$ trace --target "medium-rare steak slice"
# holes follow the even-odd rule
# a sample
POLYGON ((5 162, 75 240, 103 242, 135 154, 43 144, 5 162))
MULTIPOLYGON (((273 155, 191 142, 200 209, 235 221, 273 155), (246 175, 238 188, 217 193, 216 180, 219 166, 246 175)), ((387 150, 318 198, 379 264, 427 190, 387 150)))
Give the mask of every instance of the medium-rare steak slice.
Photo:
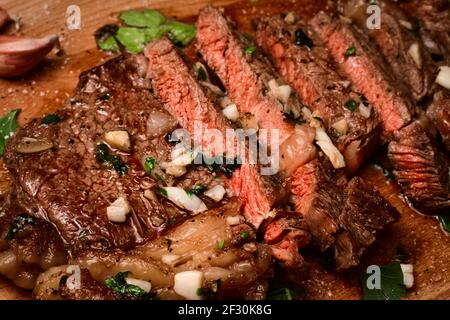
POLYGON ((418 122, 414 122, 406 127, 395 133, 393 141, 389 144, 388 151, 389 158, 393 165, 395 178, 401 186, 406 197, 420 212, 435 214, 448 212, 450 207, 449 179, 448 170, 449 166, 446 158, 437 148, 433 140, 418 122))
MULTIPOLYGON (((148 77, 152 79, 155 90, 172 114, 181 120, 194 138, 196 135, 193 123, 200 122, 203 127, 218 130, 222 134, 222 138, 226 138, 226 131, 232 129, 231 125, 216 108, 213 102, 207 98, 203 89, 190 73, 188 68, 172 43, 167 38, 149 44, 144 51, 149 60, 148 77)), ((289 190, 288 182, 276 174, 272 175, 261 175, 259 165, 245 161, 234 171, 232 176, 229 180, 224 176, 225 182, 234 193, 238 195, 244 206, 244 214, 248 222, 258 229, 261 223, 273 213, 276 206, 282 202, 289 190)), ((268 243, 272 245, 275 257, 284 262, 288 267, 301 267, 303 260, 297 250, 307 244, 309 238, 303 227, 301 222, 296 223, 279 223, 286 220, 276 218, 267 228, 268 232, 275 230, 279 231, 279 237, 270 237, 268 243)), ((236 154, 236 143, 223 141, 222 150, 218 150, 220 154, 236 154)), ((210 141, 203 141, 201 147, 205 148, 210 141)), ((300 220, 298 216, 292 220, 300 220)))
POLYGON ((356 172, 364 160, 370 156, 372 150, 378 142, 381 127, 375 112, 371 112, 371 107, 363 106, 365 113, 358 109, 361 102, 361 95, 353 91, 345 77, 338 73, 334 64, 330 62, 330 57, 328 52, 316 35, 310 31, 308 26, 298 20, 294 23, 287 23, 282 16, 258 18, 257 25, 257 33, 256 38, 259 45, 270 54, 279 72, 315 114, 323 120, 327 131, 345 157, 346 171, 351 174, 356 172), (345 106, 353 101, 357 104, 351 108, 345 106), (301 41, 312 40, 311 46, 301 41))
POLYGON ((313 29, 328 48, 335 61, 342 67, 348 77, 354 84, 357 90, 363 94, 374 107, 378 114, 383 124, 383 134, 385 138, 389 138, 393 133, 409 123, 415 111, 414 105, 409 97, 399 88, 397 82, 388 69, 385 63, 370 43, 370 41, 364 33, 359 32, 354 28, 327 14, 328 13, 321 12, 313 18, 310 22, 313 29))
MULTIPOLYGON (((190 133, 192 137, 196 138, 195 123, 200 123, 204 128, 219 130, 224 140, 218 147, 223 149, 216 150, 214 155, 225 154, 227 158, 234 158, 238 155, 237 144, 234 140, 228 146, 225 140, 227 129, 232 129, 231 123, 227 121, 205 94, 202 88, 190 73, 188 68, 168 38, 152 43, 146 47, 145 54, 149 61, 148 76, 152 81, 156 92, 168 109, 190 133)), ((253 165, 247 160, 236 170, 228 183, 234 193, 240 197, 243 203, 247 220, 257 228, 275 206, 281 203, 285 197, 286 182, 276 175, 266 176, 261 176, 259 172, 259 166, 253 165)), ((202 150, 207 150, 209 144, 214 143, 209 140, 199 141, 202 150)), ((202 140, 208 135, 204 134, 202 140)))
POLYGON ((426 114, 431 121, 433 122, 434 126, 438 129, 442 139, 443 144, 445 145, 448 151, 450 151, 450 94, 446 91, 442 90, 436 93, 435 93, 432 104, 427 108, 426 114))
POLYGON ((188 214, 167 200, 156 201, 145 197, 145 191, 157 186, 157 181, 146 174, 141 161, 151 156, 158 162, 166 160, 172 148, 164 139, 165 132, 157 132, 152 120, 158 115, 159 122, 165 119, 164 130, 171 132, 176 126, 176 122, 153 96, 144 77, 146 69, 145 60, 142 56, 118 57, 81 74, 75 95, 58 114, 59 122, 47 124, 40 119, 35 120, 19 131, 8 142, 5 158, 8 167, 15 178, 17 198, 23 212, 46 220, 54 224, 65 242, 71 249, 87 247, 99 249, 117 247, 128 248, 155 236, 188 214), (114 223, 108 220, 107 207, 120 197, 125 198, 132 209, 125 223, 114 223), (131 142, 131 151, 120 151, 106 145, 104 136, 107 132, 126 130, 131 142), (31 140, 31 147, 25 144, 31 140))
POLYGON ((415 100, 418 101, 425 97, 432 86, 433 76, 432 66, 429 63, 431 58, 421 42, 413 33, 414 26, 400 10, 397 5, 393 5, 387 1, 377 1, 381 8, 382 16, 380 28, 370 29, 367 28, 367 8, 370 4, 355 0, 342 0, 340 3, 340 12, 345 16, 351 19, 362 32, 368 34, 370 38, 374 40, 377 45, 379 50, 389 65, 393 73, 400 83, 406 85, 406 89, 411 91, 415 100))
POLYGON ((295 205, 296 211, 301 213, 305 218, 308 229, 312 235, 314 244, 323 252, 335 243, 335 234, 338 232, 339 226, 335 218, 339 216, 340 205, 342 202, 342 188, 336 185, 330 178, 318 159, 316 159, 302 166, 293 174, 291 186, 292 201, 295 205))

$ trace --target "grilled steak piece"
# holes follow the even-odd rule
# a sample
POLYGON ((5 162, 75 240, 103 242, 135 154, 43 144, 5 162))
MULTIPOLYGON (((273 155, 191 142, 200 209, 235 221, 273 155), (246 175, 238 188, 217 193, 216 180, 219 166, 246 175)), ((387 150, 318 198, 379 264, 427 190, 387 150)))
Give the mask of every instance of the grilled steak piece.
POLYGON ((359 177, 355 177, 347 185, 344 192, 344 199, 339 218, 339 223, 344 231, 338 235, 334 249, 337 270, 345 270, 358 265, 361 257, 368 246, 375 242, 377 233, 382 230, 388 225, 394 222, 398 219, 399 215, 398 211, 391 205, 373 188, 369 186, 359 177))
POLYGON ((321 164, 319 160, 316 159, 302 166, 296 171, 292 177, 291 191, 292 195, 292 202, 294 203, 296 211, 301 213, 305 218, 308 229, 311 233, 313 238, 313 243, 323 252, 335 243, 335 235, 340 227, 334 218, 339 216, 340 205, 342 202, 342 188, 338 186, 331 180, 326 171, 321 164))
POLYGON ((382 17, 381 24, 379 29, 367 29, 367 8, 370 4, 357 0, 340 0, 340 12, 345 16, 349 17, 360 29, 364 33, 368 34, 375 42, 379 50, 387 62, 396 78, 399 82, 412 92, 415 101, 419 101, 426 96, 432 85, 433 77, 432 66, 425 62, 430 62, 430 58, 421 41, 418 40, 413 33, 414 24, 407 19, 398 6, 386 1, 378 1, 377 4, 381 6, 382 17))
POLYGON ((343 69, 348 77, 354 84, 357 90, 363 94, 374 107, 381 119, 383 126, 383 134, 385 138, 389 138, 395 132, 410 122, 414 113, 414 105, 410 99, 398 86, 397 82, 392 76, 385 63, 379 56, 378 52, 371 46, 370 41, 364 33, 359 32, 354 28, 323 12, 321 12, 310 21, 312 27, 319 37, 326 45, 334 59, 343 69))
POLYGON ((443 144, 445 145, 448 151, 450 151, 450 94, 443 89, 435 94, 432 104, 428 108, 426 114, 433 123, 438 130, 441 136, 443 144))
MULTIPOLYGON (((199 121, 203 127, 218 130, 225 136, 227 130, 232 128, 231 124, 226 121, 211 100, 207 98, 203 89, 190 73, 188 68, 171 42, 166 39, 156 41, 146 47, 145 54, 149 59, 149 66, 148 77, 152 79, 156 91, 172 114, 181 120, 195 139, 195 128, 192 124, 199 121)), ((239 168, 235 170, 231 179, 224 178, 225 182, 236 195, 238 195, 244 206, 244 213, 247 221, 257 228, 269 216, 268 214, 276 205, 281 203, 289 190, 286 180, 277 175, 261 175, 259 166, 244 161, 239 168)), ((308 243, 309 235, 304 229, 298 216, 289 220, 293 223, 286 223, 285 219, 277 217, 273 223, 269 223, 267 229, 278 233, 277 238, 270 237, 266 239, 268 244, 272 245, 274 256, 290 267, 299 267, 303 264, 303 260, 299 253, 299 248, 304 246, 308 243)), ((223 141, 222 148, 218 153, 236 154, 236 144, 223 141)), ((211 142, 207 139, 202 142, 201 147, 206 148, 211 142)))
POLYGON ((323 120, 328 133, 333 139, 345 158, 347 172, 351 174, 355 173, 363 162, 370 156, 373 149, 377 144, 381 127, 379 120, 374 112, 369 111, 369 115, 363 115, 357 110, 345 108, 346 103, 353 100, 359 105, 361 101, 360 94, 352 90, 346 78, 337 72, 336 67, 330 60, 329 53, 322 43, 306 24, 299 21, 292 24, 285 22, 282 16, 259 18, 257 25, 257 43, 270 54, 277 68, 280 73, 314 113, 323 120), (302 33, 313 42, 311 47, 301 43, 296 44, 297 39, 302 33), (343 128, 338 131, 336 124, 340 124, 343 128))
POLYGON ((448 33, 450 32, 450 5, 448 1, 444 0, 419 0, 418 3, 418 7, 417 12, 418 16, 423 22, 425 27, 429 30, 441 32, 448 33))
POLYGON ((293 126, 285 120, 285 108, 288 104, 294 113, 301 109, 301 104, 293 94, 284 105, 277 99, 269 94, 269 81, 276 80, 280 78, 266 57, 262 55, 254 43, 246 37, 236 31, 231 24, 223 15, 221 10, 208 6, 200 11, 197 24, 198 30, 197 37, 199 50, 208 64, 217 74, 224 85, 231 100, 235 103, 242 114, 249 113, 254 115, 258 123, 259 128, 266 129, 279 129, 280 145, 293 134, 293 126))
POLYGON ((389 158, 392 163, 394 170, 393 172, 405 195, 417 209, 425 213, 435 214, 448 212, 450 205, 448 166, 448 161, 444 155, 438 150, 433 140, 421 126, 416 121, 406 127, 395 133, 393 141, 389 144, 388 151, 389 158))
MULTIPOLYGON (((100 249, 116 247, 128 248, 153 237, 188 214, 167 200, 156 201, 144 197, 145 190, 157 186, 157 181, 146 175, 141 161, 150 156, 159 162, 169 158, 171 147, 164 139, 165 132, 158 132, 156 138, 151 123, 156 113, 170 119, 170 116, 153 96, 144 77, 146 68, 145 59, 141 56, 115 58, 82 74, 75 95, 58 114, 62 120, 57 123, 46 124, 40 119, 35 120, 19 131, 8 142, 5 157, 6 163, 15 180, 18 203, 23 212, 46 220, 55 225, 65 243, 72 249, 81 248, 100 249), (126 197, 132 209, 125 223, 113 223, 107 218, 106 208, 119 197, 126 197), (122 152, 105 146, 104 134, 112 130, 127 130, 131 141, 131 152, 122 152), (51 142, 52 148, 40 152, 23 146, 29 137, 47 143, 51 142)), ((171 119, 165 129, 171 131, 177 124, 171 119)))
MULTIPOLYGON (((152 42, 146 49, 145 54, 149 60, 148 77, 152 79, 156 92, 169 110, 191 134, 194 139, 197 135, 195 125, 197 121, 197 130, 201 126, 205 129, 219 130, 225 140, 227 129, 232 129, 231 124, 227 121, 206 96, 202 88, 191 75, 188 68, 172 44, 168 39, 152 42)), ((280 203, 285 197, 285 184, 278 175, 266 176, 260 176, 258 165, 252 165, 248 161, 241 164, 240 168, 235 171, 230 181, 226 181, 235 193, 242 200, 247 220, 257 228, 275 205, 280 203)), ((226 157, 234 158, 238 155, 237 144, 232 142, 231 148, 227 148, 226 141, 221 141, 219 148, 213 156, 226 153, 226 157)), ((208 139, 199 142, 202 150, 207 150, 212 141, 208 139)), ((208 134, 203 134, 203 139, 208 134)))

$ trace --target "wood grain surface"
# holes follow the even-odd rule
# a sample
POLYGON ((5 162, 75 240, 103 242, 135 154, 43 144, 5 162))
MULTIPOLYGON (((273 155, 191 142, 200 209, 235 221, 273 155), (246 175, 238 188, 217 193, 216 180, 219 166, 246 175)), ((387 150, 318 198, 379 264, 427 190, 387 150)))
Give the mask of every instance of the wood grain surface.
MULTIPOLYGON (((12 109, 19 108, 23 110, 19 118, 19 124, 24 125, 32 118, 51 113, 62 106, 63 101, 69 97, 75 88, 80 72, 111 58, 96 49, 93 33, 104 24, 117 21, 117 14, 125 9, 148 7, 159 9, 167 15, 192 21, 200 8, 209 2, 226 7, 227 12, 243 30, 250 31, 251 17, 262 13, 272 13, 284 11, 293 11, 305 18, 325 7, 326 0, 276 1, 254 0, 250 1, 222 0, 216 1, 194 0, 116 0, 112 1, 98 0, 0 0, 0 6, 6 9, 13 16, 20 17, 21 25, 20 34, 32 36, 42 36, 59 33, 64 54, 58 57, 53 53, 34 71, 25 77, 11 80, 0 80, 0 116, 12 109), (66 8, 73 3, 81 8, 81 30, 68 30, 66 26, 66 8)), ((377 187, 385 198, 389 200, 401 213, 401 219, 382 235, 379 240, 367 253, 360 269, 341 275, 322 267, 315 255, 305 254, 311 264, 310 273, 307 278, 297 280, 305 289, 305 299, 361 299, 359 277, 364 267, 370 264, 381 264, 388 263, 399 248, 408 253, 410 258, 408 262, 414 264, 415 284, 414 288, 408 292, 407 299, 450 299, 450 237, 442 231, 435 218, 421 215, 410 208, 400 195, 398 187, 395 183, 387 181, 380 169, 373 166, 368 166, 362 170, 361 175, 370 183, 377 187)), ((27 291, 19 289, 7 280, 0 277, 0 299, 29 299, 31 294, 27 291)), ((10 27, 2 32, 12 32, 14 27, 10 27)), ((3 171, 0 175, 0 185, 5 175, 3 171)))

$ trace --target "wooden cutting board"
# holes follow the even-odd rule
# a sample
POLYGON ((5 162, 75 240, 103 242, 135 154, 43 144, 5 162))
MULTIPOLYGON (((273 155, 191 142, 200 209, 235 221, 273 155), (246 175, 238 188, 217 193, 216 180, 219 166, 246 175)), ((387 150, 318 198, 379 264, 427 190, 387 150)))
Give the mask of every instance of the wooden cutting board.
MULTIPOLYGON (((146 7, 159 9, 165 14, 190 21, 194 20, 199 8, 208 3, 226 7, 227 13, 236 21, 239 28, 247 32, 251 31, 250 22, 253 16, 264 13, 276 13, 284 11, 293 11, 302 17, 307 18, 327 5, 325 0, 293 0, 277 1, 255 0, 246 1, 226 0, 211 1, 203 0, 116 0, 112 1, 98 0, 36 0, 32 1, 0 0, 0 6, 6 9, 12 16, 20 17, 20 33, 31 36, 42 36, 59 33, 64 54, 60 57, 53 53, 34 71, 25 77, 11 80, 0 80, 0 116, 12 109, 18 108, 23 109, 18 121, 22 125, 26 124, 30 119, 54 112, 73 92, 80 72, 104 61, 111 56, 97 51, 93 35, 96 29, 107 23, 116 23, 118 13, 126 9, 146 7), (69 30, 66 26, 66 9, 74 3, 81 9, 81 30, 69 30)), ((382 235, 377 244, 370 249, 365 258, 362 267, 371 264, 387 264, 399 247, 410 255, 408 263, 413 263, 416 283, 413 289, 407 294, 407 299, 450 299, 450 237, 443 232, 435 218, 421 215, 410 208, 403 200, 395 183, 386 181, 382 171, 372 166, 368 166, 362 170, 361 175, 370 183, 377 187, 380 191, 401 213, 401 219, 382 235)), ((339 275, 321 266, 314 255, 307 257, 312 267, 307 280, 298 280, 305 289, 305 299, 357 299, 361 297, 359 279, 362 269, 343 275, 339 275)), ((31 293, 17 288, 7 280, 0 277, 0 299, 28 299, 31 293)), ((12 28, 8 28, 5 32, 11 32, 12 28)))

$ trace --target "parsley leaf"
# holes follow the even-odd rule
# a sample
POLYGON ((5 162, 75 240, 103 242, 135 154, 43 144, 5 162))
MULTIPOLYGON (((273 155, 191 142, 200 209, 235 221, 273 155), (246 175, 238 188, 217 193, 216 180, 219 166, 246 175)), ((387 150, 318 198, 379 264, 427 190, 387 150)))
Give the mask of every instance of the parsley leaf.
POLYGON ((277 281, 274 281, 270 283, 269 290, 267 297, 268 300, 292 300, 296 297, 300 295, 300 289, 297 287, 291 284, 286 283, 277 281))
POLYGON ((445 231, 450 233, 450 214, 443 214, 439 216, 439 220, 442 226, 445 231))
POLYGON ((359 104, 353 99, 348 100, 345 104, 345 107, 352 112, 354 112, 359 108, 359 104))
POLYGON ((256 50, 257 49, 253 46, 247 46, 244 51, 246 51, 244 52, 248 55, 252 55, 256 50))
POLYGON ((364 274, 362 278, 363 294, 363 300, 398 300, 403 297, 406 293, 406 289, 403 283, 403 273, 401 268, 400 263, 394 263, 380 267, 381 273, 380 285, 380 289, 371 289, 367 288, 367 279, 372 275, 368 274, 364 274))
POLYGON ((97 146, 97 160, 101 163, 106 163, 109 165, 122 176, 128 172, 128 165, 123 163, 121 159, 117 156, 109 154, 109 149, 107 145, 103 143, 102 143, 97 146))
POLYGON ((218 241, 216 245, 217 247, 217 249, 222 250, 225 248, 225 240, 222 240, 218 241))
POLYGON ((344 54, 344 57, 347 58, 351 56, 354 56, 356 53, 356 49, 353 45, 352 47, 349 47, 344 54))
POLYGON ((169 34, 170 39, 177 45, 184 46, 191 42, 195 38, 196 34, 196 29, 195 25, 186 24, 181 22, 173 21, 165 25, 169 34))
POLYGON ((16 121, 17 117, 21 110, 20 109, 16 109, 7 113, 4 117, 0 118, 0 156, 3 155, 6 142, 10 137, 17 129, 18 126, 16 121))
POLYGON ((129 272, 120 272, 115 276, 105 280, 105 285, 113 291, 114 291, 118 298, 121 299, 127 298, 148 300, 153 298, 153 296, 145 291, 141 288, 135 285, 131 285, 126 282, 126 278, 129 272))
POLYGON ((42 119, 42 123, 45 124, 52 124, 60 122, 62 120, 60 116, 57 114, 49 114, 42 119))
POLYGON ((157 27, 164 23, 166 19, 159 11, 146 9, 142 11, 133 10, 125 11, 120 14, 120 19, 126 24, 130 26, 137 27, 157 27))
POLYGON ((156 160, 154 158, 150 157, 147 157, 144 164, 144 168, 147 174, 150 174, 153 170, 154 169, 156 164, 156 160))

